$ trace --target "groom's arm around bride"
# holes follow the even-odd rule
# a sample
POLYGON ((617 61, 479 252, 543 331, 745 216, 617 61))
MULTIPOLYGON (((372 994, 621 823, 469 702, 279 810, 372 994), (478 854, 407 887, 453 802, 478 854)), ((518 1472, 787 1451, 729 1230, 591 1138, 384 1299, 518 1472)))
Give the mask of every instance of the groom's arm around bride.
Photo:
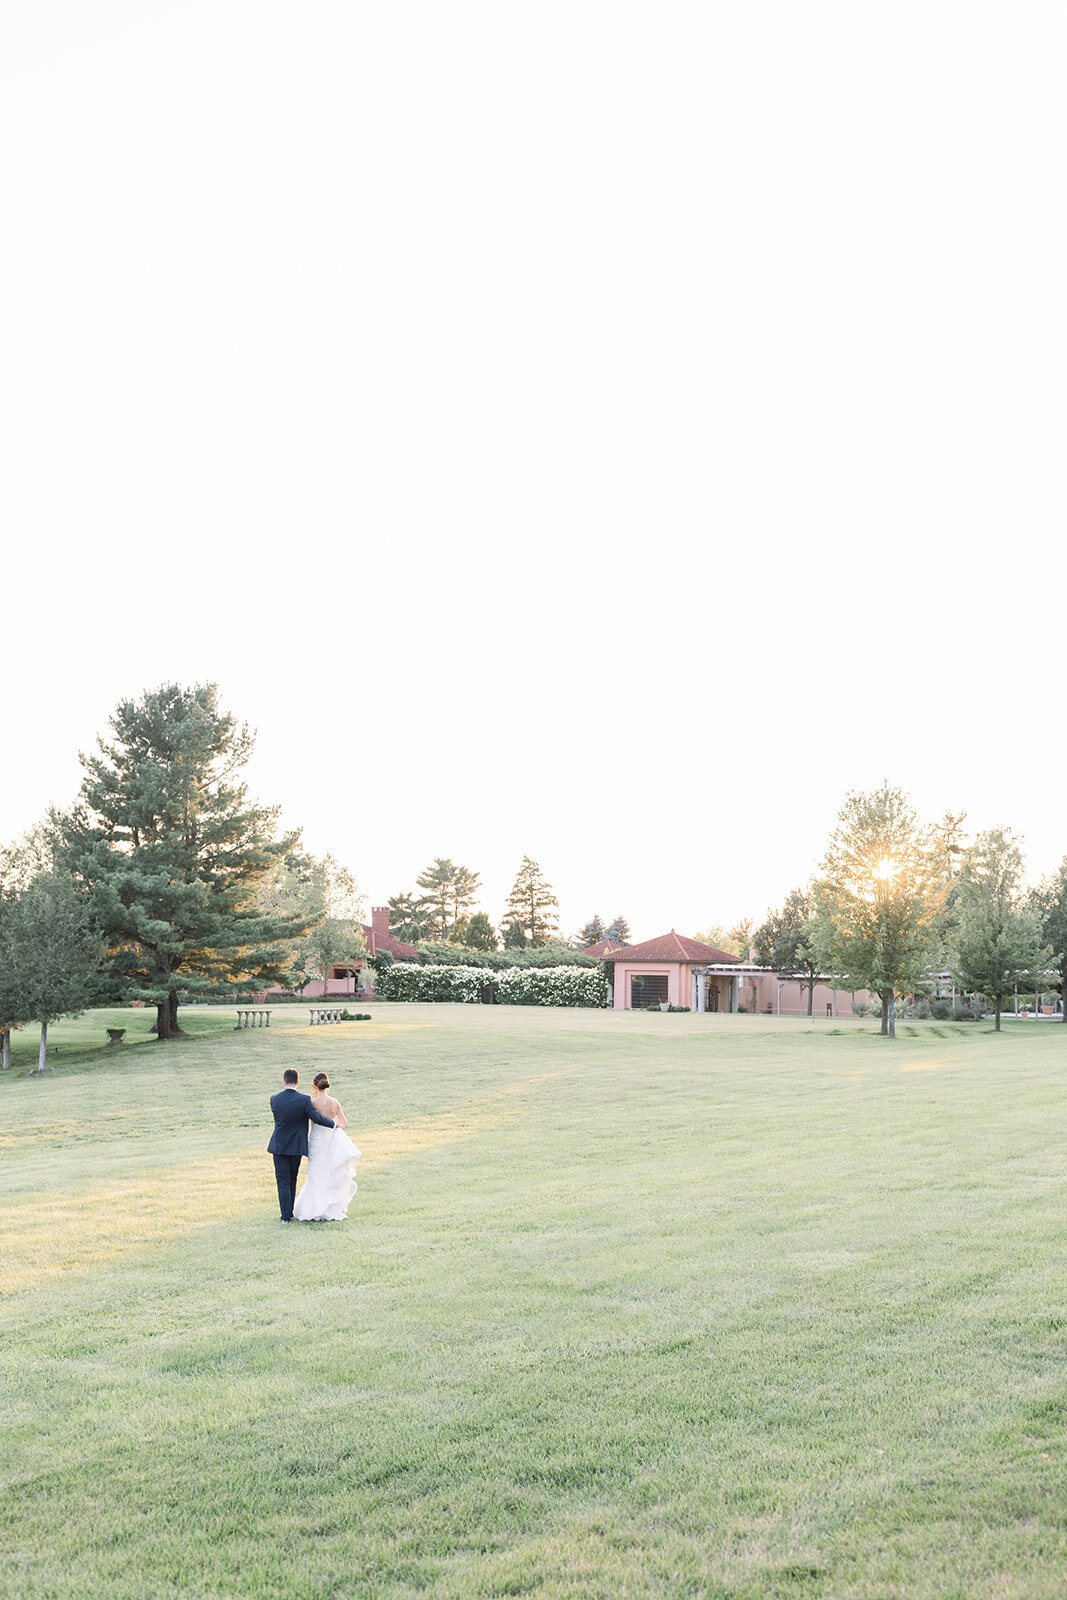
POLYGON ((308 1119, 329 1128, 337 1126, 334 1120, 319 1113, 308 1096, 298 1091, 299 1075, 295 1069, 286 1069, 283 1075, 283 1089, 271 1097, 270 1104, 274 1119, 274 1130, 267 1149, 273 1155, 282 1222, 292 1221, 300 1161, 308 1152, 308 1119))

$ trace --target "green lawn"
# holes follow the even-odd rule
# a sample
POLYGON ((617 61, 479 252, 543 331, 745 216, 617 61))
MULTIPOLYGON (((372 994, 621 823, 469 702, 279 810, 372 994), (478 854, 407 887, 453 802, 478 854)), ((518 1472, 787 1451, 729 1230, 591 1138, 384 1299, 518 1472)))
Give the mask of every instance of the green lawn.
POLYGON ((306 1009, 276 1012, 271 1031, 233 1032, 233 1008, 182 1013, 194 1037, 168 1046, 147 1040, 151 1012, 98 1013, 54 1029, 53 1073, 31 1078, 35 1040, 18 1038, 13 1071, 0 1080, 0 1596, 326 1600, 414 1597, 862 1597, 866 1600, 1062 1600, 1067 1584, 1064 1180, 1066 1031, 1055 1025, 905 1025, 891 1044, 869 1023, 383 1004, 372 1022, 308 1029, 306 1009), (282 1227, 277 1219, 266 1103, 285 1065, 329 1070, 365 1158, 349 1223, 282 1227), (116 1019, 131 1032, 122 1051, 97 1048, 116 1019))

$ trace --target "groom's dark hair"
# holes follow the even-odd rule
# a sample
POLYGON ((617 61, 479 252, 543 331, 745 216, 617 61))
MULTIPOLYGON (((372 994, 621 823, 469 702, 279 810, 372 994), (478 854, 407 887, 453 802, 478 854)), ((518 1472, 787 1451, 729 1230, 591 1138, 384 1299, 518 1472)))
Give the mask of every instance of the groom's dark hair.
POLYGON ((293 1085, 297 1084, 299 1080, 299 1076, 296 1069, 285 1069, 283 1073, 283 1082, 287 1085, 293 1085))

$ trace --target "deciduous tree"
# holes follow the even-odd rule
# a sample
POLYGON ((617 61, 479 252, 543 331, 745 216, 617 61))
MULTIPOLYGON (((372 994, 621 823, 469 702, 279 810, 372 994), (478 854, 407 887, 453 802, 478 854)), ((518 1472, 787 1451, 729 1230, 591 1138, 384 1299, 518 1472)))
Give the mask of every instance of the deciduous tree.
POLYGON ((78 893, 68 872, 53 859, 51 850, 39 833, 3 856, 3 894, 0 903, 0 1002, 4 1022, 32 1021, 40 1024, 39 1072, 46 1064, 48 1026, 62 1017, 77 1015, 102 997, 99 970, 105 948, 85 894, 78 893))
POLYGON ((799 888, 789 893, 780 910, 769 912, 765 922, 753 933, 752 940, 756 961, 759 965, 774 968, 780 973, 799 978, 808 995, 807 1015, 813 1014, 813 990, 820 970, 812 942, 813 909, 809 895, 799 888))
POLYGON ((895 996, 911 992, 927 978, 937 950, 938 918, 946 896, 944 857, 936 830, 921 821, 902 792, 886 783, 874 793, 850 793, 841 812, 812 892, 815 909, 810 942, 818 967, 851 988, 870 988, 882 1001, 882 1033, 895 1037, 895 996))
POLYGON ((354 965, 366 957, 368 953, 362 927, 364 900, 352 873, 329 854, 318 860, 311 858, 300 909, 311 923, 310 931, 299 947, 306 967, 319 974, 325 987, 333 965, 354 965))
POLYGON ((1052 951, 1043 943, 1041 918, 1038 909, 1027 902, 1022 888, 1023 858, 1019 844, 1008 829, 994 829, 979 833, 965 855, 960 875, 951 968, 958 986, 978 994, 994 1006, 994 1031, 1000 1031, 1003 1003, 1021 982, 1038 989, 1046 975, 1052 951))
POLYGON ((738 956, 743 960, 747 960, 752 940, 752 931, 753 925, 751 919, 741 919, 728 931, 720 924, 712 924, 705 930, 694 935, 695 939, 727 954, 738 956))
POLYGON ((1045 879, 1032 893, 1032 904, 1040 919, 1042 937, 1049 950, 1048 966, 1057 976, 1061 993, 1061 1021, 1067 1022, 1067 857, 1065 857, 1056 872, 1045 879))

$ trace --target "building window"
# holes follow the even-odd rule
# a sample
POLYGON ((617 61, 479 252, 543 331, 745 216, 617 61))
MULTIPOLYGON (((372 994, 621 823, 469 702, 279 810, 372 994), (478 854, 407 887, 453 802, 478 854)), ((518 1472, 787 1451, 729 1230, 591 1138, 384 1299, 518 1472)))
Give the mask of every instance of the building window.
POLYGON ((636 974, 631 976, 631 1008, 640 1009, 668 1002, 668 976, 664 974, 636 974))

